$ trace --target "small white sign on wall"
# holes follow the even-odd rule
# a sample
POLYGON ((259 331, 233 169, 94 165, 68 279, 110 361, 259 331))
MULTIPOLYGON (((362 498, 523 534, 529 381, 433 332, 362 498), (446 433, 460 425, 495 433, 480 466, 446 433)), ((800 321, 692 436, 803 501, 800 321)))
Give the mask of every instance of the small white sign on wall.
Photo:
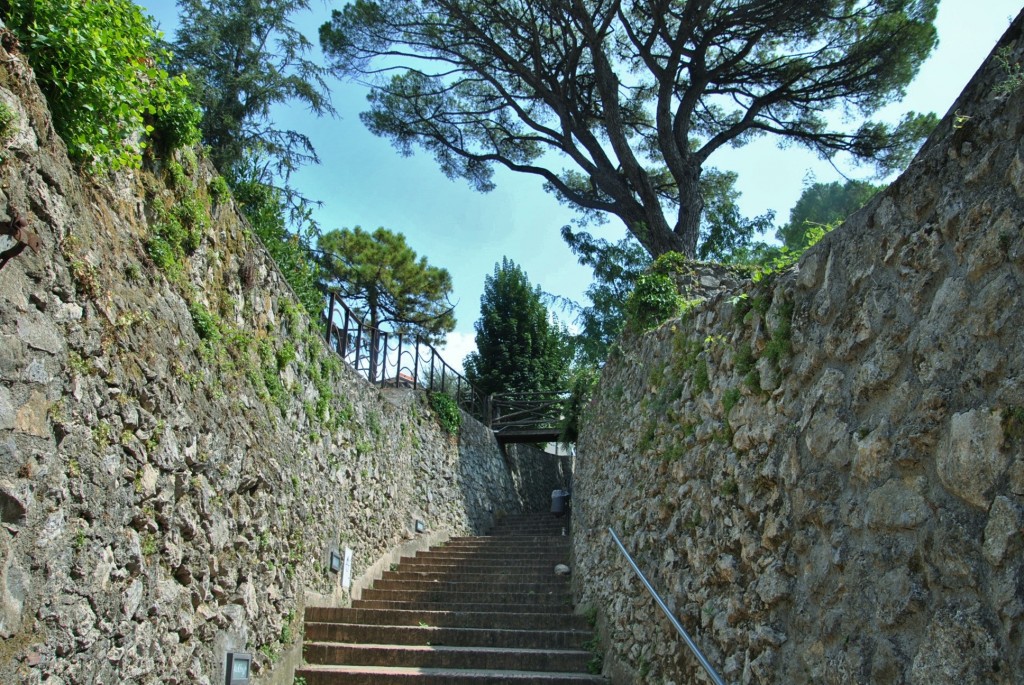
POLYGON ((342 588, 346 591, 350 590, 351 584, 352 562, 353 552, 351 548, 346 547, 344 551, 344 557, 342 577, 342 588))

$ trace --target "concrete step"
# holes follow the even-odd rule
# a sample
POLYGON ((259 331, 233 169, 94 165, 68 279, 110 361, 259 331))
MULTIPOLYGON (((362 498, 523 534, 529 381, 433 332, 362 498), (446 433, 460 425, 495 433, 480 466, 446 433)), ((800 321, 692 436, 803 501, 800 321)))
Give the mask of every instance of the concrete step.
POLYGON ((352 601, 353 608, 419 611, 447 611, 465 613, 477 613, 482 612, 515 614, 516 613, 557 613, 572 614, 572 606, 567 602, 563 605, 518 605, 506 603, 484 602, 457 602, 449 599, 438 601, 423 600, 405 601, 399 601, 392 599, 364 599, 352 601))
POLYGON ((538 521, 528 522, 504 522, 497 525, 486 535, 491 536, 500 536, 509 534, 513 534, 520 531, 538 532, 545 535, 561 535, 563 529, 567 530, 570 526, 569 520, 565 517, 557 518, 554 517, 538 521))
POLYGON ((568 539, 569 527, 566 525, 556 525, 552 526, 534 527, 522 527, 499 529, 494 530, 482 537, 489 540, 502 540, 512 537, 540 537, 548 539, 568 539))
POLYGON ((425 556, 402 558, 399 566, 404 569, 410 569, 415 566, 428 565, 443 566, 451 568, 456 567, 464 569, 472 569, 483 568, 500 570, 514 568, 532 569, 553 568, 556 564, 568 559, 568 554, 566 557, 533 559, 521 558, 517 560, 513 558, 476 558, 464 556, 460 558, 451 556, 443 557, 431 557, 425 556), (514 560, 514 564, 509 562, 514 560))
POLYGON ((363 609, 359 608, 320 608, 312 607, 305 610, 305 621, 320 623, 346 623, 407 626, 528 629, 589 631, 589 625, 585 617, 564 611, 524 613, 504 612, 460 612, 448 610, 363 609))
POLYGON ((354 666, 392 666, 430 668, 489 669, 524 670, 554 672, 585 672, 592 654, 583 650, 531 649, 518 648, 366 644, 322 642, 308 642, 304 645, 303 657, 309 664, 342 664, 354 666))
POLYGON ((530 569, 525 571, 518 569, 503 569, 491 572, 469 570, 464 572, 458 565, 446 567, 442 570, 420 570, 428 567, 422 565, 404 570, 387 571, 382 574, 381 580, 398 580, 441 581, 475 583, 485 583, 493 581, 499 583, 507 583, 522 582, 527 583, 568 582, 566 578, 554 574, 554 566, 547 566, 530 569))
POLYGON ((570 550, 570 545, 560 537, 547 538, 529 537, 510 537, 507 541, 497 538, 493 540, 482 540, 474 542, 457 542, 434 548, 437 551, 484 552, 490 551, 503 552, 512 552, 522 556, 527 556, 523 550, 534 552, 565 553, 570 550))
POLYGON ((422 602, 449 602, 457 604, 494 603, 512 605, 550 605, 571 606, 571 596, 567 587, 563 590, 555 592, 542 592, 530 593, 502 591, 496 592, 485 591, 473 592, 460 592, 456 590, 431 589, 425 590, 389 590, 367 589, 362 592, 362 599, 371 600, 422 602))
POLYGON ((352 602, 352 608, 306 608, 304 657, 307 664, 294 672, 308 685, 380 685, 410 683, 417 685, 468 685, 514 683, 603 685, 607 681, 586 672, 594 656, 583 646, 594 639, 586 618, 573 614, 568 579, 554 574, 554 567, 570 559, 569 538, 561 534, 566 521, 537 516, 505 521, 491 536, 451 539, 447 544, 403 559, 352 602))
POLYGON ((427 579, 395 578, 376 580, 373 585, 373 589, 386 590, 441 592, 519 594, 546 594, 568 592, 568 584, 565 579, 552 575, 549 580, 535 581, 515 577, 489 578, 480 574, 473 574, 484 579, 477 581, 469 581, 462 579, 427 579))
POLYGON ((565 630, 517 630, 494 628, 435 627, 324 623, 307 623, 305 627, 305 638, 307 642, 322 642, 402 645, 435 645, 473 647, 489 647, 543 649, 582 649, 585 642, 592 637, 591 631, 565 630))
POLYGON ((547 545, 569 545, 569 539, 558 532, 551 533, 545 532, 524 532, 513 534, 506 533, 501 536, 474 536, 466 538, 451 538, 441 547, 451 547, 455 545, 512 545, 520 543, 537 543, 547 545))
POLYGON ((442 669, 386 667, 308 665, 295 670, 295 678, 304 678, 306 685, 399 685, 412 682, 418 685, 503 685, 509 683, 527 685, 602 685, 607 682, 598 676, 580 673, 548 673, 523 671, 467 669, 442 669))
POLYGON ((548 577, 553 576, 556 564, 548 562, 528 566, 524 565, 511 567, 505 562, 462 564, 452 562, 448 563, 410 563, 401 565, 394 573, 442 575, 450 574, 473 575, 484 575, 492 573, 508 574, 512 568, 522 572, 524 577, 548 577))
MULTIPOLYGON (((569 558, 569 550, 548 550, 532 551, 524 554, 522 551, 497 549, 493 550, 450 550, 440 549, 417 553, 413 559, 437 561, 453 561, 474 563, 487 561, 508 563, 522 561, 529 562, 533 564, 558 562, 569 558)), ((400 563, 405 563, 404 557, 400 563)))

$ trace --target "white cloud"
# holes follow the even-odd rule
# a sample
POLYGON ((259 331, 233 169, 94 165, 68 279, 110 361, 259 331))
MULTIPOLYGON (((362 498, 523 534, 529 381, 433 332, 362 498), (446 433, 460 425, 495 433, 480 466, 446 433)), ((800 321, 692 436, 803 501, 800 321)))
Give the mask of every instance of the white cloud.
POLYGON ((459 372, 464 373, 463 362, 467 354, 476 350, 475 337, 475 333, 464 333, 456 331, 448 334, 445 344, 437 349, 445 361, 459 372))

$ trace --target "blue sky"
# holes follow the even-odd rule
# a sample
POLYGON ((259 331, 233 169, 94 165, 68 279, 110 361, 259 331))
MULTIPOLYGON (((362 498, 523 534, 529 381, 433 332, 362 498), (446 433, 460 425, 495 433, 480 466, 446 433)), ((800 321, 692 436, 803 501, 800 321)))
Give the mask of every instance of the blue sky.
MULTIPOLYGON (((368 231, 380 226, 405 234, 410 245, 433 265, 448 268, 453 278, 457 328, 450 336, 445 359, 456 367, 471 348, 484 278, 505 255, 522 266, 531 280, 545 291, 580 301, 592 277, 589 269, 579 266, 558 232, 574 215, 543 190, 539 179, 498 170, 495 190, 484 195, 474 191, 463 181, 448 181, 425 152, 402 158, 386 140, 371 135, 357 117, 366 107, 366 89, 356 84, 331 80, 332 99, 339 117, 318 120, 299 107, 278 109, 278 125, 309 134, 323 163, 302 170, 293 177, 293 184, 309 197, 323 201, 316 217, 324 229, 361 226, 368 231)), ((940 44, 923 67, 901 103, 889 107, 882 116, 895 122, 907 110, 945 114, 1022 6, 1020 0, 941 0, 937 22, 940 44)), ((738 172, 741 208, 749 217, 774 209, 777 223, 784 223, 807 178, 825 182, 842 179, 833 167, 798 148, 778 149, 775 140, 764 138, 742 148, 722 150, 709 160, 709 165, 738 172)), ((137 0, 156 20, 171 41, 177 24, 174 0, 137 0)), ((317 27, 329 17, 331 7, 341 4, 312 1, 312 11, 295 22, 315 43, 317 27)), ((588 230, 614 240, 626 235, 621 224, 616 220, 588 230)), ((867 178, 870 169, 842 169, 850 177, 867 178)))

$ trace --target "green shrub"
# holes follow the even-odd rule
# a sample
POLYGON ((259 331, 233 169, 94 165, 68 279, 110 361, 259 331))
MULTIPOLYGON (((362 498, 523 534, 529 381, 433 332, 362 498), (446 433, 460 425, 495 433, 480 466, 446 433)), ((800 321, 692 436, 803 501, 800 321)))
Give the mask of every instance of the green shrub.
POLYGON ((196 251, 200 245, 209 225, 209 218, 204 204, 194 194, 187 194, 169 211, 165 205, 159 204, 155 206, 156 215, 152 224, 152 234, 146 244, 148 253, 158 267, 172 276, 179 275, 183 268, 185 258, 196 251))
POLYGON ((12 135, 14 131, 14 123, 17 116, 13 109, 5 103, 0 102, 0 142, 6 142, 12 135))
POLYGON ((1006 407, 1002 411, 1002 422, 1004 437, 1007 443, 1013 443, 1020 442, 1024 437, 1024 408, 1014 405, 1006 407))
POLYGON ((287 366, 288 364, 296 359, 297 355, 296 349, 293 343, 289 341, 285 341, 281 349, 277 350, 276 355, 277 367, 279 371, 283 371, 287 366))
POLYGON ((995 58, 1000 68, 1004 73, 1004 77, 993 89, 998 96, 1002 96, 1009 95, 1019 89, 1024 88, 1024 70, 1019 62, 1013 62, 1013 51, 1011 46, 1007 45, 999 49, 995 54, 995 58))
POLYGON ((693 381, 693 395, 696 396, 701 394, 710 388, 710 381, 709 372, 706 360, 702 358, 698 358, 695 363, 693 381))
POLYGON ((192 318, 195 330, 201 339, 215 342, 221 340, 221 332, 219 323, 216 317, 201 303, 197 301, 189 302, 188 308, 192 318))
POLYGON ((71 159, 97 170, 138 167, 148 140, 155 139, 174 147, 199 141, 199 109, 189 100, 189 85, 184 76, 171 76, 158 65, 169 63, 170 53, 158 47, 160 35, 131 0, 11 0, 5 22, 18 36, 47 98, 57 130, 66 143, 71 159))
POLYGON ((208 192, 214 204, 222 204, 231 197, 231 192, 227 183, 223 176, 217 175, 208 183, 208 192))
POLYGON ((319 287, 320 267, 310 247, 310 240, 317 227, 310 221, 303 221, 297 232, 288 230, 286 198, 280 190, 260 182, 254 178, 231 181, 231 190, 239 207, 279 268, 313 322, 319 321, 325 305, 324 295, 319 287))
POLYGON ((650 270, 653 273, 657 273, 669 276, 680 274, 692 273, 693 269, 690 259, 683 254, 678 252, 670 251, 659 256, 651 265, 650 270))
POLYGON ((600 377, 599 370, 592 368, 582 368, 575 371, 571 380, 570 391, 570 396, 566 403, 565 410, 565 415, 562 422, 560 440, 566 443, 574 443, 578 439, 583 410, 589 404, 600 377))
POLYGON ((679 314, 682 306, 682 299, 674 282, 670 277, 662 273, 647 273, 638 277, 634 289, 625 302, 627 327, 638 333, 646 331, 679 314))
POLYGON ((441 425, 448 432, 454 435, 458 433, 461 425, 461 414, 455 400, 448 394, 444 392, 434 392, 429 394, 429 399, 431 406, 434 410, 441 425))
POLYGON ((722 398, 723 410, 727 420, 728 415, 731 410, 738 402, 742 393, 738 387, 733 387, 725 391, 722 398))
POLYGON ((182 229, 181 238, 181 248, 185 254, 192 254, 197 250, 208 227, 209 221, 205 206, 195 194, 188 194, 177 202, 172 212, 173 216, 179 223, 182 229))
POLYGON ((777 364, 791 352, 791 341, 792 319, 794 308, 793 302, 784 301, 779 308, 779 324, 772 332, 771 338, 765 346, 764 355, 777 364))
POLYGON ((174 250, 168 241, 159 235, 149 237, 146 243, 147 252, 154 263, 161 270, 172 274, 180 269, 180 264, 178 261, 174 250))

